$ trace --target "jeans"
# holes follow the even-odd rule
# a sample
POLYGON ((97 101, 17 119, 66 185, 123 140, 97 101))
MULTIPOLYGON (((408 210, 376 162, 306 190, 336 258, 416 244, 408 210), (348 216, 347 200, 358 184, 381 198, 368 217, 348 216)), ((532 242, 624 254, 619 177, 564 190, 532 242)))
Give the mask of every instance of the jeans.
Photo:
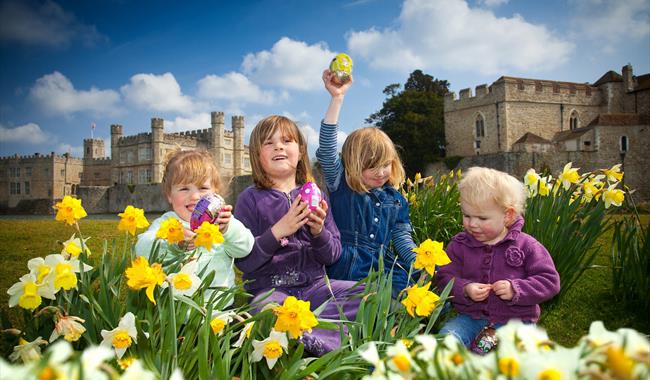
MULTIPOLYGON (((472 342, 483 328, 489 324, 488 320, 482 319, 474 319, 465 314, 458 314, 458 315, 446 322, 440 330, 439 334, 443 335, 452 334, 458 338, 469 349, 472 342)), ((502 322, 492 325, 496 328, 503 326, 502 322)))

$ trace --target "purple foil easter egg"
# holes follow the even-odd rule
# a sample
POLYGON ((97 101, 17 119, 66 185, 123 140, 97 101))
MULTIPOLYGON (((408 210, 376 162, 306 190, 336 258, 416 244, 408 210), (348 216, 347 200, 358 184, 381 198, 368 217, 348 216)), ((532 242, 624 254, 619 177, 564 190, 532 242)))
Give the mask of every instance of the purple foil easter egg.
POLYGON ((315 183, 311 182, 306 182, 301 188, 299 193, 301 196, 301 200, 307 203, 310 210, 314 211, 319 205, 322 198, 322 194, 320 189, 315 183))
POLYGON ((211 193, 203 196, 196 204, 190 218, 190 226, 192 231, 193 231, 200 227, 202 223, 206 221, 210 223, 214 223, 218 216, 221 209, 225 204, 224 199, 219 195, 215 193, 211 193))

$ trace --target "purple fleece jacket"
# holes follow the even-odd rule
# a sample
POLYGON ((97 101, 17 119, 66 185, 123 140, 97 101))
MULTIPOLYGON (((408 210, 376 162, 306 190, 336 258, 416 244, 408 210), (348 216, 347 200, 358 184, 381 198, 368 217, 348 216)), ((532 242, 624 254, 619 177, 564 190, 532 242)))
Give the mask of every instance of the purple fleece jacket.
POLYGON ((521 231, 524 223, 523 218, 519 217, 510 228, 504 239, 494 245, 487 245, 474 239, 468 232, 462 232, 453 237, 446 250, 452 263, 440 267, 437 273, 438 290, 442 290, 451 279, 455 279, 451 293, 453 303, 458 312, 468 315, 475 319, 486 319, 491 323, 504 323, 515 318, 536 323, 540 314, 539 304, 555 296, 560 291, 560 279, 550 255, 544 246, 531 236, 521 231), (502 279, 510 280, 515 295, 511 301, 504 301, 492 292, 483 302, 475 302, 465 295, 464 286, 474 282, 491 284, 502 279))
MULTIPOLYGON (((290 201, 286 193, 272 189, 262 189, 250 186, 239 195, 234 212, 235 218, 241 221, 252 233, 255 238, 253 249, 249 255, 234 262, 243 273, 243 281, 254 280, 253 282, 245 285, 247 291, 257 294, 267 289, 309 285, 325 276, 325 265, 330 265, 339 259, 341 252, 340 235, 331 214, 327 214, 323 230, 317 237, 312 236, 307 225, 300 228, 296 233, 287 237, 289 243, 283 247, 271 233, 271 227, 289 211, 290 201)), ((291 191, 291 200, 295 199, 299 191, 299 187, 291 191)))

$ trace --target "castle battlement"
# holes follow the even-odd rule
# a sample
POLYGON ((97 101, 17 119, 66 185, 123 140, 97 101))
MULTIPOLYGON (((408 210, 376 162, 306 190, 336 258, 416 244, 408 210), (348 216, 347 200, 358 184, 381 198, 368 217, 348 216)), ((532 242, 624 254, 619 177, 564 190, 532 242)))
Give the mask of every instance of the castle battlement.
POLYGON ((127 145, 140 142, 150 141, 152 136, 151 132, 146 132, 144 133, 140 133, 136 135, 127 136, 123 136, 119 138, 118 143, 120 145, 127 145))
POLYGON ((57 159, 67 159, 82 160, 79 158, 70 156, 68 153, 61 154, 61 155, 52 152, 49 154, 44 154, 36 153, 32 155, 20 155, 16 154, 9 156, 1 156, 0 161, 6 161, 27 160, 49 160, 54 158, 57 159))
POLYGON ((84 159, 84 163, 86 164, 90 163, 91 164, 102 164, 111 163, 112 160, 111 157, 102 157, 100 158, 84 159))

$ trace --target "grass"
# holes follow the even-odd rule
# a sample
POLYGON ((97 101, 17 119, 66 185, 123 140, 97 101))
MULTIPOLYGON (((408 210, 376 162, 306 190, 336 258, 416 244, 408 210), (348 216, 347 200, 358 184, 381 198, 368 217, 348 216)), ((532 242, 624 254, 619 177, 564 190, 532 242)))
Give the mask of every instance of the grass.
MULTIPOLYGON (((547 329, 550 338, 565 346, 573 346, 581 336, 586 334, 592 321, 601 319, 609 330, 613 330, 623 327, 633 328, 645 334, 650 334, 650 320, 637 310, 630 310, 616 301, 612 293, 611 272, 609 268, 609 236, 604 236, 599 242, 603 247, 596 260, 598 267, 587 270, 565 297, 554 309, 544 311, 544 317, 540 325, 547 329)), ((7 327, 6 322, 19 329, 23 313, 19 308, 8 309, 7 289, 28 271, 26 262, 31 258, 61 252, 61 242, 66 240, 75 232, 74 228, 53 220, 0 220, 0 256, 2 260, 2 269, 0 279, 0 313, 3 317, 3 328, 7 327)), ((110 242, 115 238, 123 243, 124 233, 117 231, 118 220, 83 220, 79 222, 81 230, 85 237, 91 236, 88 245, 93 253, 97 255, 102 252, 105 238, 110 242)), ((0 355, 7 357, 15 340, 4 334, 0 334, 0 355)), ((642 217, 646 226, 650 218, 649 214, 642 217)))

